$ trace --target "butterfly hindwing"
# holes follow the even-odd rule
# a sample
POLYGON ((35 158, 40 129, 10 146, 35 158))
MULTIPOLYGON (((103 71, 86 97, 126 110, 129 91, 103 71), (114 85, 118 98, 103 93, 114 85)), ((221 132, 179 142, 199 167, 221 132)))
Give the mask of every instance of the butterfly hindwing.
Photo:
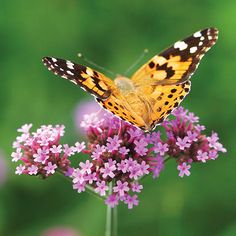
POLYGON ((214 28, 209 28, 196 32, 192 35, 188 37, 183 40, 177 42, 173 45, 158 55, 155 56, 138 70, 131 78, 134 83, 137 87, 142 86, 142 84, 159 85, 175 84, 182 83, 190 78, 196 69, 201 59, 204 55, 215 43, 218 37, 218 30, 214 28))
POLYGON ((96 99, 97 101, 102 107, 110 112, 123 120, 132 124, 140 128, 145 130, 146 125, 143 119, 138 115, 135 112, 130 106, 128 103, 130 101, 128 101, 122 96, 118 90, 117 90, 106 100, 96 99))
POLYGON ((155 91, 149 96, 154 99, 153 100, 153 106, 151 116, 151 127, 155 127, 155 125, 162 123, 162 122, 174 109, 178 107, 183 100, 186 95, 190 92, 191 85, 191 81, 187 81, 181 84, 173 85, 159 86, 158 91, 159 96, 156 96, 156 91, 155 91))
POLYGON ((77 64, 67 60, 50 57, 44 57, 43 62, 47 67, 50 70, 55 74, 60 76, 74 83, 87 91, 96 97, 100 99, 107 99, 110 95, 113 88, 115 86, 113 81, 108 78, 104 75, 88 67, 77 64))

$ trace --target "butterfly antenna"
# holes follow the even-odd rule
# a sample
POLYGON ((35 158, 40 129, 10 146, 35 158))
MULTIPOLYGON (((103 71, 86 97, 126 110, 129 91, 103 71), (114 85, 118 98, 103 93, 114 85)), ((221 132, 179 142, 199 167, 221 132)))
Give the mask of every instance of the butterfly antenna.
POLYGON ((82 59, 89 64, 102 70, 115 77, 116 75, 116 74, 109 70, 103 67, 98 65, 85 57, 82 53, 78 53, 77 56, 82 59))
POLYGON ((149 49, 144 49, 142 53, 135 61, 126 71, 125 74, 126 75, 140 62, 149 51, 147 50, 149 49))

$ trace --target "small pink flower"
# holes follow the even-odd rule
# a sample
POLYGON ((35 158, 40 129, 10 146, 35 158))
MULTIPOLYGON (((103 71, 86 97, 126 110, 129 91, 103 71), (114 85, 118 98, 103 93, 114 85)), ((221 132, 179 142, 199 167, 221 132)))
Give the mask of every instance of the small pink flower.
POLYGON ((198 150, 197 155, 197 160, 198 160, 204 163, 208 160, 208 153, 206 152, 201 151, 203 150, 198 150))
POLYGON ((179 176, 182 177, 185 175, 188 176, 190 175, 190 171, 189 170, 191 167, 191 165, 190 165, 185 162, 180 164, 179 164, 177 168, 180 172, 179 171, 179 176))
POLYGON ((94 160, 98 160, 102 154, 106 151, 106 147, 103 145, 100 146, 98 143, 95 147, 95 148, 91 156, 92 159, 94 160))
POLYGON ((33 154, 34 160, 36 162, 42 162, 40 163, 45 164, 46 161, 49 157, 49 150, 46 148, 43 149, 39 148, 37 149, 37 153, 33 154))
POLYGON ((116 183, 116 185, 117 186, 113 187, 114 192, 119 194, 119 196, 124 196, 125 192, 128 192, 129 190, 128 184, 127 182, 123 182, 123 184, 119 179, 116 183))
POLYGON ((208 143, 209 141, 209 147, 214 148, 215 148, 215 146, 218 142, 219 139, 217 133, 214 133, 214 131, 210 137, 207 137, 208 143))
POLYGON ((158 142, 155 147, 155 152, 158 153, 163 156, 164 154, 165 156, 165 153, 169 150, 168 145, 167 143, 162 144, 161 142, 158 142))
POLYGON ((116 194, 111 194, 113 195, 108 196, 106 200, 105 201, 106 204, 112 208, 113 208, 118 205, 119 198, 118 197, 116 194))
POLYGON ((177 141, 176 144, 180 149, 181 150, 185 150, 185 149, 190 147, 191 145, 189 142, 189 138, 188 137, 184 137, 182 140, 180 137, 177 137, 177 141))
POLYGON ((105 196, 106 194, 106 190, 107 192, 109 188, 107 187, 109 186, 107 186, 105 181, 101 181, 103 182, 98 182, 96 183, 97 187, 93 190, 101 196, 105 196))
POLYGON ((80 162, 79 166, 81 167, 81 170, 80 170, 82 174, 88 173, 86 174, 91 174, 91 169, 93 165, 89 160, 85 160, 87 161, 85 163, 81 162, 80 162))
POLYGON ((130 172, 129 177, 131 179, 138 180, 139 177, 143 175, 142 174, 140 171, 139 165, 136 164, 136 165, 129 168, 129 174, 130 172))
POLYGON ((187 116, 186 116, 191 123, 197 123, 199 121, 199 117, 195 116, 194 113, 190 112, 189 112, 187 116))
POLYGON ((28 171, 29 175, 36 175, 38 172, 38 167, 34 165, 33 165, 29 167, 28 166, 28 171))
POLYGON ((107 142, 107 146, 106 144, 108 151, 109 152, 110 152, 118 150, 120 146, 120 144, 122 141, 120 140, 118 135, 115 135, 113 138, 109 137, 108 136, 107 142))
POLYGON ((143 188, 143 186, 137 182, 135 182, 131 184, 132 187, 131 188, 133 192, 135 192, 140 193, 143 188))
POLYGON ((56 170, 57 166, 56 164, 52 164, 51 162, 48 162, 47 166, 44 167, 44 169, 45 169, 47 174, 54 174, 55 172, 55 168, 56 170))
POLYGON ((197 141, 198 133, 190 131, 187 131, 188 141, 189 143, 196 142, 197 141))
POLYGON ((12 161, 15 162, 16 162, 21 159, 22 155, 21 148, 17 148, 15 153, 14 151, 11 155, 12 158, 13 156, 12 161))
POLYGON ((146 148, 148 144, 145 139, 146 138, 141 138, 143 139, 135 140, 134 143, 136 145, 135 150, 140 156, 145 156, 147 153, 148 149, 146 148))
POLYGON ((82 183, 78 182, 74 184, 73 185, 73 189, 77 190, 78 193, 84 192, 85 190, 85 183, 82 183))
POLYGON ((15 174, 20 175, 24 172, 25 169, 25 165, 24 167, 21 163, 20 165, 16 167, 16 169, 15 174))
POLYGON ((22 128, 17 129, 18 132, 27 133, 28 133, 32 126, 32 124, 26 124, 21 127, 22 128))
POLYGON ((57 145, 53 145, 51 149, 50 147, 50 151, 54 154, 60 154, 62 151, 62 145, 58 145, 57 147, 57 145))
POLYGON ((119 153, 124 156, 128 154, 129 152, 131 150, 125 147, 120 147, 119 149, 119 153))
POLYGON ((140 165, 139 163, 139 168, 140 176, 149 174, 149 170, 150 166, 144 161, 142 161, 140 165))
POLYGON ((105 163, 104 166, 104 168, 102 168, 101 167, 100 172, 103 173, 102 177, 105 178, 107 178, 109 176, 111 178, 113 178, 115 176, 114 171, 116 170, 116 166, 114 165, 110 165, 109 163, 105 163))
POLYGON ((29 137, 29 133, 23 133, 22 135, 18 136, 16 140, 19 142, 25 142, 29 137))
POLYGON ((73 151, 79 153, 83 150, 84 150, 86 146, 85 147, 85 142, 80 142, 82 143, 77 142, 76 141, 75 146, 73 151))
POLYGON ((85 178, 84 174, 79 170, 81 169, 75 169, 72 174, 73 179, 73 183, 79 183, 77 182, 81 183, 84 183, 85 182, 85 178))
POLYGON ((66 156, 70 157, 70 156, 74 155, 74 148, 73 147, 69 147, 69 145, 67 144, 65 144, 63 145, 64 149, 65 150, 63 150, 66 156))
POLYGON ((134 196, 127 195, 124 201, 128 206, 128 209, 132 209, 134 207, 132 206, 137 206, 139 202, 137 199, 137 195, 132 195, 134 196))
POLYGON ((128 167, 125 160, 121 160, 121 162, 119 163, 117 163, 117 170, 119 170, 123 172, 124 173, 126 173, 128 168, 128 167))
POLYGON ((88 174, 84 177, 85 181, 86 181, 90 184, 94 183, 93 182, 98 180, 96 172, 90 174, 88 174))
POLYGON ((218 156, 218 154, 216 150, 210 150, 208 154, 208 155, 211 160, 215 160, 218 156))

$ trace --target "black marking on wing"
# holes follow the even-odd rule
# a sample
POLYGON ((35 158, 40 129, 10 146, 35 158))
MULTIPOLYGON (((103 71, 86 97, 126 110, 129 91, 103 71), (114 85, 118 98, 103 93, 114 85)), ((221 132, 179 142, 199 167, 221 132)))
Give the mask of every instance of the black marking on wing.
POLYGON ((45 66, 56 75, 58 75, 65 79, 66 79, 76 84, 93 95, 101 99, 105 99, 109 97, 111 93, 111 89, 110 91, 109 86, 103 81, 107 88, 100 87, 101 80, 99 77, 100 75, 95 71, 90 68, 86 67, 70 61, 62 59, 50 57, 44 57, 42 60, 45 66), (92 82, 94 85, 93 87, 89 87, 86 83, 86 79, 91 78, 92 82), (92 73, 86 78, 82 77, 82 74, 87 74, 87 69, 90 69, 92 73), (92 89, 96 86, 97 90, 92 89))
MULTIPOLYGON (((176 43, 158 55, 162 56, 168 60, 172 56, 180 56, 180 62, 184 62, 191 58, 192 62, 189 67, 187 71, 183 74, 182 78, 178 82, 178 83, 182 83, 191 77, 191 76, 195 71, 196 70, 201 59, 205 54, 216 42, 218 38, 218 30, 215 28, 207 28, 200 31, 196 32, 192 35, 184 39, 179 41, 180 42, 184 42, 187 46, 186 48, 181 50, 181 48, 177 47, 176 43)), ((168 68, 166 69, 170 70, 173 68, 168 68)))

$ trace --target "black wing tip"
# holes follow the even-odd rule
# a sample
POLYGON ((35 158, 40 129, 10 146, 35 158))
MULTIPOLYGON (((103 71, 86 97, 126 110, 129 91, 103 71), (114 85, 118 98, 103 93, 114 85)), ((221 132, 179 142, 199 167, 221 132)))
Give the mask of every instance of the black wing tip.
POLYGON ((52 58, 53 57, 46 56, 42 58, 42 61, 44 65, 46 65, 51 64, 52 58))
POLYGON ((215 44, 218 39, 219 30, 215 27, 209 27, 198 31, 193 34, 193 36, 197 37, 202 36, 206 38, 207 39, 207 43, 206 46, 210 48, 211 47, 215 44))
POLYGON ((205 31, 218 33, 219 32, 218 28, 214 27, 208 27, 200 30, 201 32, 205 31))
POLYGON ((207 28, 206 28, 200 31, 201 32, 205 34, 213 36, 215 38, 217 38, 219 33, 219 30, 215 27, 209 27, 207 28))

